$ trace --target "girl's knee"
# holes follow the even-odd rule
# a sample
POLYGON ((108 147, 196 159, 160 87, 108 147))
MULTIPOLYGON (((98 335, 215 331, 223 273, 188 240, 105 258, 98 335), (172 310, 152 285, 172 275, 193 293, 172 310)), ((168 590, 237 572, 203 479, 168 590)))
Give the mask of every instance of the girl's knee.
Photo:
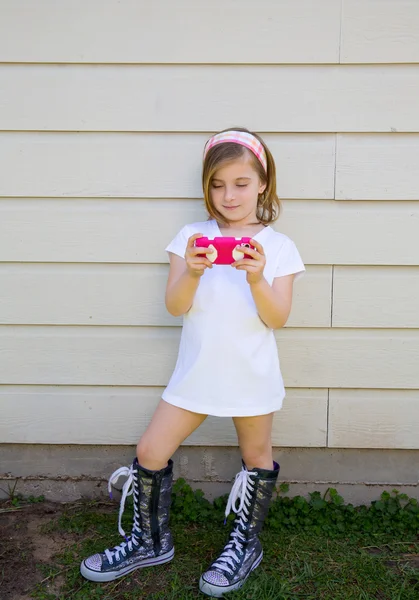
POLYGON ((261 468, 265 468, 271 469, 273 464, 272 447, 260 447, 262 448, 242 449, 242 458, 244 462, 249 469, 256 467, 261 468))
POLYGON ((147 442, 146 438, 141 438, 137 445, 136 452, 137 458, 139 463, 143 466, 148 467, 146 465, 155 460, 156 456, 155 455, 156 453, 152 446, 147 442))
POLYGON ((142 437, 138 442, 136 448, 136 452, 137 456, 142 453, 145 449, 144 447, 145 445, 142 439, 142 437))
POLYGON ((157 445, 149 442, 145 436, 137 443, 136 454, 138 462, 142 467, 151 470, 159 470, 167 466, 170 456, 167 456, 163 448, 161 448, 157 445))

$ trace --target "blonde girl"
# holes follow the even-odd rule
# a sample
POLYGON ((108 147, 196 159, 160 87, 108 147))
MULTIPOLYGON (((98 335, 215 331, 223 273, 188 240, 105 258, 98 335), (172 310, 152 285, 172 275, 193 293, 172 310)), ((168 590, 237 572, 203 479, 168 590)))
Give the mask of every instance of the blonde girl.
POLYGON ((126 538, 122 543, 83 560, 81 574, 92 581, 110 581, 141 567, 169 562, 174 557, 174 545, 168 525, 171 496, 173 463, 171 457, 181 444, 209 415, 232 418, 236 429, 242 458, 241 470, 237 473, 229 498, 226 515, 232 510, 236 515, 225 547, 200 578, 199 588, 205 594, 216 598, 240 588, 262 559, 263 553, 258 534, 262 527, 279 473, 279 465, 273 461, 271 435, 273 414, 281 408, 285 393, 274 332, 285 325, 291 309, 294 280, 306 270, 293 240, 270 227, 279 215, 280 205, 276 190, 276 175, 274 159, 263 138, 242 128, 236 128, 213 135, 205 144, 202 180, 205 206, 209 217, 207 221, 185 225, 168 246, 170 265, 165 298, 168 311, 175 316, 183 315, 183 328, 175 370, 147 429, 137 446, 137 455, 132 465, 118 470, 110 477, 110 486, 122 475, 126 476, 120 507, 119 533, 126 538), (230 265, 216 265, 211 262, 212 249, 197 247, 196 240, 203 236, 208 238, 223 237, 251 237, 253 248, 238 249, 238 259, 230 265), (132 493, 134 500, 134 521, 131 533, 127 536, 120 525, 126 496, 132 493))

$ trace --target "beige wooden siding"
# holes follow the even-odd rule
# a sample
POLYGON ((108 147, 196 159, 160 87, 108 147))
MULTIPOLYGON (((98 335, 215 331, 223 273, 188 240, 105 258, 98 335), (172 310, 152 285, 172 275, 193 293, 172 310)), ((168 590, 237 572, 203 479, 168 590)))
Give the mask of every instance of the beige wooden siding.
POLYGON ((3 14, 0 20, 0 55, 5 62, 38 63, 184 63, 334 63, 339 61, 340 2, 328 0, 261 0, 257 3, 252 0, 214 0, 210 2, 191 0, 152 2, 145 0, 90 0, 88 4, 83 0, 61 0, 59 7, 55 0, 43 0, 42 5, 36 5, 30 0, 3 0, 3 14))
MULTIPOLYGON (((200 165, 203 145, 208 136, 204 134, 120 133, 42 133, 0 132, 0 159, 3 171, 0 183, 0 194, 6 197, 35 195, 39 197, 69 196, 74 197, 162 197, 197 198, 200 193, 200 165), (165 177, 160 176, 164 167, 165 177)), ((334 134, 266 134, 266 139, 278 164, 278 190, 281 197, 301 199, 311 198, 322 199, 334 198, 362 200, 416 200, 419 187, 419 134, 368 134, 339 134, 336 141, 334 134)))
MULTIPOLYGON (((0 438, 3 442, 65 444, 135 444, 145 429, 158 402, 162 391, 160 387, 136 387, 30 386, 4 386, 0 391, 0 399, 8 418, 0 422, 0 438), (129 419, 125 418, 128 413, 134 416, 129 419)), ((281 411, 275 415, 273 431, 273 444, 294 447, 325 447, 327 432, 326 426, 328 393, 326 389, 292 389, 288 393, 281 411)), ((237 436, 231 419, 217 419, 210 416, 200 428, 184 442, 190 445, 237 445, 237 436)))
POLYGON ((349 267, 338 266, 334 271, 333 314, 333 325, 337 327, 419 328, 419 267, 349 267))
MULTIPOLYGON (((75 327, 55 326, 1 326, 0 331, 0 344, 8 349, 0 365, 0 377, 5 384, 108 385, 137 385, 158 386, 167 384, 174 366, 180 331, 178 327, 161 327, 79 326, 75 327)), ((419 388, 418 354, 419 350, 419 330, 392 330, 321 328, 287 328, 276 333, 284 372, 285 385, 291 387, 406 388, 412 389, 419 388)))
MULTIPOLYGON (((0 298, 0 311, 3 323, 16 324, 56 324, 77 325, 181 326, 181 318, 171 317, 163 304, 168 271, 168 265, 135 264, 131 265, 83 264, 0 264, 0 279, 8 293, 0 298), (28 311, 27 298, 31 297, 31 305, 28 311), (45 290, 48 290, 48 302, 45 301, 45 290)), ((287 326, 300 327, 329 327, 331 322, 331 266, 310 266, 295 293, 292 313, 287 326)))
POLYGON ((417 200, 419 187, 419 134, 401 134, 365 135, 361 137, 359 135, 339 134, 337 138, 336 179, 335 199, 372 200, 380 199, 387 200, 417 200))
POLYGON ((342 9, 341 63, 419 63, 419 16, 417 0, 343 0, 342 9))
MULTIPOLYGON (((24 196, 51 197, 60 196, 83 197, 156 197, 197 198, 202 193, 200 175, 202 151, 208 134, 122 133, 42 133, 10 132, 0 134, 0 160, 4 171, 0 180, 0 196, 24 196)), ((280 167, 279 188, 282 198, 333 198, 335 151, 335 140, 332 134, 295 135, 290 134, 269 134, 265 136, 280 167)))
POLYGON ((190 65, 72 65, 70 78, 61 65, 22 65, 8 64, 0 67, 0 81, 3 89, 0 130, 103 131, 212 131, 223 127, 226 122, 248 123, 249 127, 262 132, 364 132, 419 131, 419 112, 416 107, 419 94, 419 65, 346 66, 328 65, 244 65, 240 66, 190 65), (53 112, 45 101, 46 93, 53 97, 56 108, 53 112), (263 98, 263 111, 255 109, 263 98))
MULTIPOLYGON (((296 284, 293 310, 285 329, 276 333, 287 393, 283 408, 275 417, 273 440, 276 446, 350 448, 419 448, 419 167, 419 3, 413 0, 286 0, 237 3, 233 0, 208 2, 133 2, 129 0, 51 1, 8 0, 0 4, 0 402, 0 442, 64 444, 134 444, 146 427, 175 363, 181 321, 166 314, 163 295, 168 266, 164 248, 184 223, 206 218, 201 198, 200 165, 204 141, 215 130, 240 124, 261 132, 275 155, 284 213, 274 227, 294 239, 307 266, 307 276, 296 284)), ((236 445, 236 435, 230 420, 210 419, 185 442, 198 445, 236 445)))
MULTIPOLYGON (((0 255, 6 262, 81 262, 128 263, 166 263, 168 258, 164 248, 184 223, 206 219, 202 201, 163 199, 88 199, 84 198, 58 199, 0 198, 0 255)), ((351 201, 285 200, 281 219, 273 226, 294 239, 306 263, 320 265, 419 265, 418 239, 419 223, 419 202, 355 202, 351 201)))
POLYGON ((419 390, 383 390, 330 390, 330 397, 329 416, 330 422, 329 447, 374 448, 378 445, 390 448, 409 449, 414 449, 418 447, 418 435, 417 426, 419 422, 419 390))

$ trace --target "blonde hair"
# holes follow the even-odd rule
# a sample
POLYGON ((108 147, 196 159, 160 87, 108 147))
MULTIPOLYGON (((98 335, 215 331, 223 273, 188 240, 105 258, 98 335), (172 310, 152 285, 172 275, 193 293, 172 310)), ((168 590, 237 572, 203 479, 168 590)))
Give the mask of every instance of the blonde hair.
POLYGON ((281 208, 281 204, 276 191, 276 169, 274 160, 270 151, 260 136, 244 128, 238 127, 228 129, 224 130, 221 133, 232 130, 248 133, 252 135, 263 145, 267 159, 267 169, 266 173, 258 158, 249 150, 245 147, 234 142, 225 142, 217 145, 210 148, 204 159, 202 175, 202 182, 205 206, 210 217, 220 222, 225 222, 224 217, 215 209, 211 197, 211 183, 216 171, 223 165, 227 163, 241 158, 246 154, 249 158, 262 183, 267 185, 264 192, 258 196, 256 215, 260 223, 267 225, 273 222, 278 218, 281 208))

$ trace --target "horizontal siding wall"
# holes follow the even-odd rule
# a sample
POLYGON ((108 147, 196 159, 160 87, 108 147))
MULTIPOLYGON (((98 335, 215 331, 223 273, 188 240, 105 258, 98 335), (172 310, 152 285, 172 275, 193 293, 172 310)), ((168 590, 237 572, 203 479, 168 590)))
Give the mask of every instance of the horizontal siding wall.
POLYGON ((209 3, 191 0, 152 2, 145 0, 90 0, 87 6, 85 0, 61 0, 59 7, 54 0, 43 0, 41 8, 28 0, 6 0, 0 25, 0 55, 5 62, 52 63, 273 63, 329 63, 339 61, 340 3, 333 0, 277 0, 260 0, 257 4, 252 0, 213 0, 209 3), (254 43, 245 43, 251 38, 254 43))
POLYGON ((419 328, 419 267, 351 267, 337 266, 334 271, 333 325, 337 327, 366 327, 419 328))
POLYGON ((419 16, 417 0, 342 0, 341 63, 419 63, 419 16))
POLYGON ((257 4, 251 0, 241 0, 239 11, 237 2, 220 0, 199 4, 199 10, 192 0, 154 4, 143 0, 91 0, 88 5, 82 0, 63 0, 58 7, 54 0, 43 0, 41 7, 28 0, 3 0, 0 24, 0 56, 4 62, 55 63, 230 63, 238 64, 265 63, 419 63, 419 19, 416 0, 316 0, 260 0, 257 4), (257 43, 242 43, 250 33, 257 43), (222 26, 218 20, 218 15, 222 15, 222 26), (76 19, 75 14, 83 16, 76 19))
MULTIPOLYGON (((4 383, 102 385, 166 385, 173 370, 180 337, 180 327, 98 327, 32 326, 5 325, 0 328, 0 343, 7 351, 0 365, 0 380, 4 383)), ((419 388, 419 330, 396 330, 321 328, 287 328, 276 333, 286 385, 290 387, 314 387, 419 388)))
MULTIPOLYGON (((0 391, 0 399, 6 410, 7 418, 0 423, 0 439, 4 442, 24 443, 75 444, 135 444, 144 431, 161 396, 163 387, 116 387, 18 386, 4 386, 0 391), (127 420, 126 414, 134 415, 127 420)), ((273 429, 273 445, 295 446, 325 447, 327 432, 325 425, 327 413, 328 393, 326 389, 291 389, 282 410, 276 414, 273 429)), ((237 436, 232 420, 209 417, 204 424, 185 441, 186 445, 221 446, 237 446, 237 436)))
MULTIPOLYGON (((28 326, 1 326, 0 331, 0 342, 7 351, 0 365, 0 380, 6 384, 23 384, 136 385, 158 386, 167 384, 174 367, 180 336, 180 327, 148 327, 28 326)), ((276 333, 286 385, 292 387, 419 388, 419 330, 391 330, 323 328, 287 328, 276 333)))
MULTIPOLYGON (((165 288, 168 274, 168 265, 137 264, 133 265, 85 264, 64 264, 2 263, 0 267, 0 279, 8 293, 0 298, 1 323, 17 324, 80 325, 181 326, 181 318, 171 317, 164 305, 165 288), (31 306, 27 307, 27 297, 31 297, 31 306), (48 303, 45 298, 45 290, 48 290, 48 303)), ((287 325, 295 327, 329 327, 331 322, 331 291, 332 270, 330 266, 310 266, 295 292, 293 311, 287 325)))
MULTIPOLYGON (((276 334, 287 391, 283 409, 275 415, 273 441, 276 446, 302 447, 419 449, 419 111, 419 4, 414 0, 318 0, 242 1, 233 1, 158 3, 125 0, 41 2, 14 0, 0 6, 0 341, 0 442, 34 444, 133 444, 144 431, 172 371, 179 341, 181 320, 170 316, 163 305, 168 266, 164 248, 184 223, 206 218, 201 199, 200 169, 203 144, 213 131, 240 124, 261 132, 275 155, 283 213, 274 227, 290 236, 296 243, 307 266, 307 275, 296 284, 293 310, 285 329, 276 334)), ((185 443, 191 445, 237 445, 232 420, 209 418, 185 443)))
MULTIPOLYGON (((4 170, 0 183, 0 196, 22 196, 53 197, 57 196, 84 197, 155 197, 198 198, 202 192, 200 175, 202 151, 209 134, 195 133, 170 134, 162 133, 50 133, 2 132, 0 136, 0 161, 4 170)), ((335 138, 332 134, 294 135, 267 134, 266 139, 280 168, 279 187, 281 196, 289 198, 334 198, 335 138)), ((419 133, 416 144, 419 149, 419 133)))
MULTIPOLYGON (((115 133, 50 133, 2 132, 0 136, 0 159, 3 171, 0 186, 0 196, 75 197, 156 197, 197 198, 201 192, 200 173, 202 149, 209 134, 115 133), (163 168, 165 176, 160 176, 163 168)), ((402 200, 417 200, 419 187, 419 134, 340 134, 336 137, 332 134, 264 134, 278 166, 278 193, 285 198, 307 199, 402 200)))
MULTIPOLYGON (((167 263, 168 258, 164 248, 184 223, 206 219, 202 201, 163 199, 116 199, 0 198, 0 255, 6 262, 52 262, 167 263)), ((304 200, 306 201, 285 200, 282 215, 273 227, 288 235, 295 241, 306 263, 320 265, 419 265, 417 234, 419 229, 419 200, 415 202, 363 202, 304 200)))
POLYGON ((419 94, 419 65, 346 66, 328 65, 233 65, 71 65, 71 78, 61 65, 7 64, 0 66, 0 86, 3 90, 0 130, 117 131, 214 131, 229 123, 247 123, 250 128, 265 132, 278 131, 295 133, 348 131, 353 132, 419 132, 419 112, 416 107, 419 94), (44 99, 50 93, 56 108, 52 111, 44 99), (255 110, 262 100, 264 110, 255 110))

